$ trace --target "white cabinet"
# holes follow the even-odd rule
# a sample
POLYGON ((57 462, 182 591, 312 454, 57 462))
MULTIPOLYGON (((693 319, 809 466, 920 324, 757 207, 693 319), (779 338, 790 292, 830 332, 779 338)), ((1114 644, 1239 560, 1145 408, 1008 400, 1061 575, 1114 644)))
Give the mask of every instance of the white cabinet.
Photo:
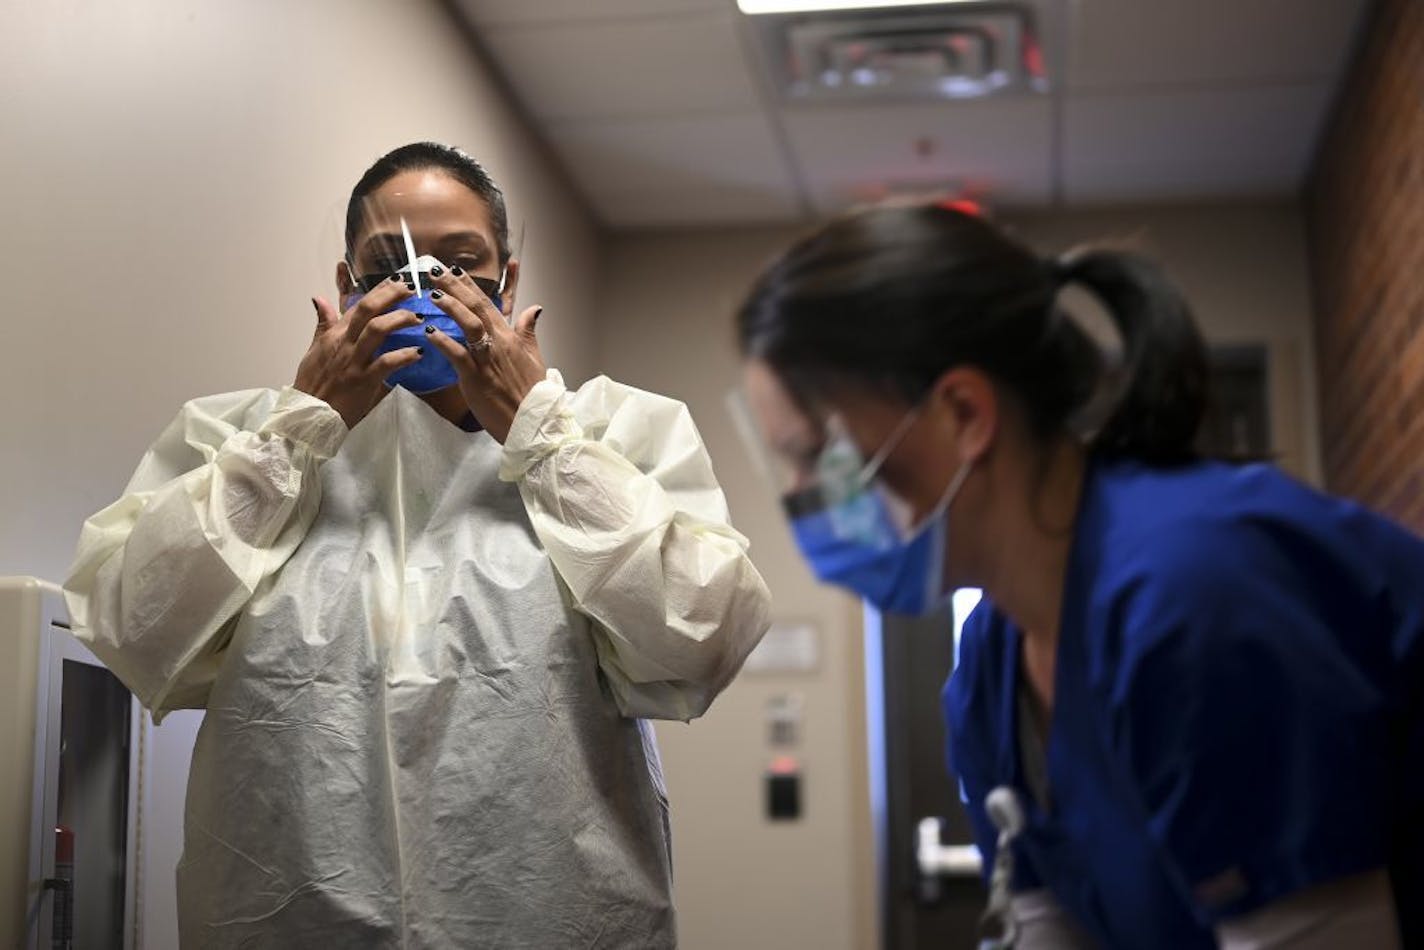
POLYGON ((70 633, 59 589, 31 578, 0 578, 0 776, 0 922, 0 946, 42 950, 112 950, 166 950, 177 947, 173 872, 181 847, 182 808, 188 768, 200 713, 172 715, 157 729, 123 685, 70 633))

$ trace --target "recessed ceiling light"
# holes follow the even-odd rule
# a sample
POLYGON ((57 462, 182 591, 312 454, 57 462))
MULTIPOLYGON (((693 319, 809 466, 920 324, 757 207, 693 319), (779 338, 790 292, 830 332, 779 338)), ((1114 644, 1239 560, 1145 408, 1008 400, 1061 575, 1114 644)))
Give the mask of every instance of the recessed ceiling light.
POLYGON ((956 2, 966 2, 966 0, 738 0, 738 6, 743 13, 750 15, 796 13, 937 5, 956 2))

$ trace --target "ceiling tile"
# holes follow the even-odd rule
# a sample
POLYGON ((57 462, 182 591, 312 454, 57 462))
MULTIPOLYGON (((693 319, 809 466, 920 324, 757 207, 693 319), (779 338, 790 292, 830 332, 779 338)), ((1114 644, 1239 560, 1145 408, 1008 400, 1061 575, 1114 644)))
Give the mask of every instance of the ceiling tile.
MULTIPOLYGON (((1042 205, 1054 199, 1054 124, 1050 99, 1039 96, 1004 96, 969 102, 907 103, 806 107, 761 98, 738 33, 747 27, 729 0, 456 0, 526 109, 606 222, 620 228, 796 221, 807 196, 822 213, 885 191, 960 187, 1001 206, 1042 205), (782 154, 776 122, 788 137, 791 156, 782 154)), ((1298 187, 1367 0, 1034 0, 1050 61, 1062 50, 1068 66, 1060 159, 1065 197, 1080 203, 1287 193, 1298 187), (1073 26, 1062 42, 1052 26, 1066 20, 1073 26)))
POLYGON ((732 14, 611 22, 496 27, 481 32, 490 50, 534 117, 545 120, 610 116, 674 116, 700 112, 756 110, 757 100, 735 31, 732 14))
POLYGON ((630 119, 552 123, 547 128, 548 138, 586 193, 605 189, 620 193, 648 191, 670 192, 722 188, 792 192, 795 187, 765 116, 760 113, 646 120, 630 119))
POLYGON ((1065 106, 1065 197, 1072 203, 1155 198, 1200 198, 1291 193, 1301 185, 1331 93, 1331 85, 1321 83, 1190 92, 1071 95, 1065 106))
POLYGON ((1093 0, 1073 5, 1069 63, 1069 86, 1121 88, 1128 85, 1253 80, 1335 78, 1352 48, 1352 38, 1368 0, 1106 0, 1093 0))
POLYGON ((1005 96, 981 101, 907 105, 899 104, 797 110, 786 114, 786 125, 794 155, 821 212, 832 212, 851 202, 893 189, 950 188, 984 196, 993 204, 1012 205, 1044 203, 1051 195, 1051 114, 1049 100, 1040 96, 1005 96))
POLYGON ((602 223, 616 229, 667 228, 752 224, 780 224, 801 220, 803 216, 790 191, 726 185, 711 185, 697 189, 647 190, 625 193, 604 190, 591 194, 591 201, 602 223))
POLYGON ((462 0, 458 0, 458 7, 478 27, 498 24, 563 22, 574 20, 592 20, 625 18, 637 16, 674 16, 687 13, 728 11, 735 8, 735 0, 596 0, 462 0))

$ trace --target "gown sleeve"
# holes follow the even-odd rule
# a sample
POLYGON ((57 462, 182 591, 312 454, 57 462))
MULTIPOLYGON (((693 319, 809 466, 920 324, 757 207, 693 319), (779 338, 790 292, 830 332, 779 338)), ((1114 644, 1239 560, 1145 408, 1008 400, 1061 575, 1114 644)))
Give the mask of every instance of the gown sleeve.
POLYGON ((686 720, 701 715, 737 672, 770 623, 770 595, 747 553, 748 541, 731 527, 726 502, 690 413, 682 403, 598 377, 571 393, 554 370, 522 402, 505 445, 500 477, 517 484, 536 532, 577 609, 593 621, 600 665, 621 710, 626 716, 686 720))
POLYGON ((65 591, 74 632, 157 717, 174 708, 204 708, 227 644, 231 622, 263 581, 280 569, 304 537, 320 505, 319 465, 335 453, 348 432, 344 422, 326 403, 289 387, 282 391, 254 390, 204 398, 188 403, 147 452, 121 498, 85 521, 65 591))

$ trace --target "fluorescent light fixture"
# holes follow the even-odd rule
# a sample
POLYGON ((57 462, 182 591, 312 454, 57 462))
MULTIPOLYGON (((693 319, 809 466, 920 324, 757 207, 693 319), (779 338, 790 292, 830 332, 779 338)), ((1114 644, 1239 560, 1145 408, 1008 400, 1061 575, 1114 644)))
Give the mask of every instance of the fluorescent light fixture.
POLYGON ((738 5, 742 13, 751 15, 797 13, 938 5, 955 2, 966 2, 966 0, 738 0, 738 5))

